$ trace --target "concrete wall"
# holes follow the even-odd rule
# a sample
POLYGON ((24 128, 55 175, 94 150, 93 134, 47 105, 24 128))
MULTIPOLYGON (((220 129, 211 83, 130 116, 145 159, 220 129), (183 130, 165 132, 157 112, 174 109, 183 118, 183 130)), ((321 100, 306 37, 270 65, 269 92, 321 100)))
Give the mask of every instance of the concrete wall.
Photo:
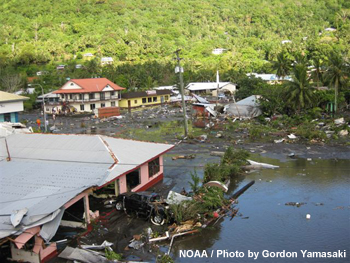
MULTIPOLYGON (((100 101, 96 100, 97 101, 81 102, 69 102, 69 107, 74 107, 77 111, 78 112, 92 112, 90 109, 90 104, 95 104, 95 109, 97 109, 101 108, 101 103, 104 103, 106 108, 109 107, 118 107, 119 105, 119 100, 104 101, 100 101), (80 110, 80 105, 84 105, 84 110, 80 110), (115 102, 115 106, 112 106, 111 103, 113 101, 115 102)), ((57 109, 61 109, 62 111, 62 105, 45 105, 45 109, 46 113, 52 113, 52 110, 55 106, 56 108, 57 109)), ((57 110, 56 113, 57 115, 57 110)))
MULTIPOLYGON (((140 167, 139 166, 141 182, 139 185, 132 189, 133 192, 142 191, 143 191, 150 187, 154 184, 156 183, 163 178, 163 170, 164 172, 163 165, 163 156, 159 156, 159 160, 160 168, 159 172, 151 177, 149 177, 148 163, 145 164, 140 167)), ((120 177, 119 178, 119 186, 120 194, 123 193, 127 192, 127 187, 126 174, 125 174, 120 177)))
POLYGON ((16 112, 20 112, 24 110, 23 103, 23 101, 16 101, 14 102, 0 102, 0 114, 7 113, 16 112))

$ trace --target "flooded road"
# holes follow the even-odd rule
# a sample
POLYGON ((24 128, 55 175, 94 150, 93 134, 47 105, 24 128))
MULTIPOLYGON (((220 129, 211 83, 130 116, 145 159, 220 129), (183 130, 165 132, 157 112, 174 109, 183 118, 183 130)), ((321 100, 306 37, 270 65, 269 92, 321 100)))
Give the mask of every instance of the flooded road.
POLYGON ((227 250, 227 252, 243 252, 244 256, 237 262, 254 262, 253 258, 248 258, 248 250, 259 253, 257 262, 349 262, 350 234, 350 191, 349 160, 321 160, 291 159, 285 162, 256 155, 252 157, 253 160, 278 165, 280 169, 256 171, 246 175, 243 181, 239 182, 239 189, 253 179, 257 182, 240 197, 237 207, 242 215, 231 220, 227 217, 210 229, 203 230, 200 234, 176 240, 172 251, 172 255, 176 262, 230 262, 238 258, 229 258, 217 257, 218 250, 227 250), (343 259, 317 258, 304 258, 301 250, 307 250, 313 252, 329 252, 347 250, 347 258, 343 259), (180 250, 206 250, 209 258, 188 258, 180 257, 180 250), (263 257, 262 253, 265 249, 271 252, 297 252, 297 258, 279 258, 263 257), (298 207, 284 205, 289 202, 306 203, 298 207), (310 214, 312 219, 306 220, 306 214, 310 214), (213 257, 209 254, 214 250, 213 257))

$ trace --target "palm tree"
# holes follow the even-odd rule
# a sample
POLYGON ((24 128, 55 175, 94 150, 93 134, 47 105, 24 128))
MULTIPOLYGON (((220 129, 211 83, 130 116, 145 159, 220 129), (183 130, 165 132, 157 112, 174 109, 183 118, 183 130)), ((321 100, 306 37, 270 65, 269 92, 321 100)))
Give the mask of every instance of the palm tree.
POLYGON ((327 67, 327 69, 325 73, 325 77, 329 84, 329 85, 333 87, 335 91, 335 99, 334 110, 336 113, 338 106, 338 95, 339 89, 340 89, 345 86, 346 81, 349 74, 349 64, 347 64, 345 60, 341 54, 334 51, 331 51, 328 56, 327 67))
POLYGON ((291 67, 291 61, 288 57, 288 56, 287 52, 283 51, 277 55, 277 61, 275 61, 272 63, 272 67, 276 70, 276 74, 277 76, 282 78, 283 81, 284 77, 288 75, 290 71, 291 67))
POLYGON ((285 94, 286 103, 290 105, 294 109, 296 109, 300 113, 301 110, 313 106, 314 102, 314 95, 307 72, 307 67, 302 64, 298 64, 293 67, 292 81, 286 81, 285 84, 286 89, 285 94))
POLYGON ((323 84, 323 73, 322 69, 323 63, 320 57, 316 56, 315 57, 311 57, 313 58, 311 59, 313 67, 314 67, 312 72, 311 73, 311 77, 314 83, 316 83, 317 88, 318 87, 323 84))

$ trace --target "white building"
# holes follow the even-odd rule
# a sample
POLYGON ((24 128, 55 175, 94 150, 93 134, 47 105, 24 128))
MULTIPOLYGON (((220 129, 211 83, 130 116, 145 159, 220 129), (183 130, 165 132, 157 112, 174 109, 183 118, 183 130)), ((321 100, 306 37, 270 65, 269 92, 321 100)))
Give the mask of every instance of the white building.
POLYGON ((273 84, 281 82, 282 80, 286 80, 290 81, 292 80, 291 76, 284 76, 283 79, 275 74, 264 74, 252 73, 248 73, 247 75, 248 77, 252 76, 256 78, 259 78, 265 81, 270 84, 273 84))
POLYGON ((63 111, 86 112, 93 112, 95 109, 107 107, 119 107, 119 101, 121 98, 121 90, 125 89, 105 78, 92 78, 90 79, 71 79, 58 90, 53 92, 53 94, 59 94, 60 96, 61 107, 60 110, 63 111))
POLYGON ((225 51, 227 50, 223 48, 217 48, 212 50, 212 54, 216 55, 220 55, 221 54, 225 51))
POLYGON ((1 91, 0 92, 0 122, 10 122, 14 123, 19 121, 18 118, 18 112, 20 112, 24 110, 23 101, 30 99, 27 97, 17 95, 1 91))
POLYGON ((218 88, 220 92, 230 92, 232 95, 236 90, 236 84, 234 84, 230 82, 219 82, 219 88, 217 83, 215 82, 197 82, 195 83, 189 83, 186 87, 187 90, 192 93, 199 94, 209 94, 213 96, 216 96, 217 90, 218 88))
POLYGON ((105 65, 113 64, 113 58, 111 57, 102 57, 101 60, 101 64, 102 66, 105 65))

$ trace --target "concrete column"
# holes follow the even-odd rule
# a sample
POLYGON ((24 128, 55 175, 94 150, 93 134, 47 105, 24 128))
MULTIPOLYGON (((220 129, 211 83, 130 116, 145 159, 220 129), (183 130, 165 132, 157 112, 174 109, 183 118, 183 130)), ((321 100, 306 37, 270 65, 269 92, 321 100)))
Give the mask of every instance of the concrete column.
POLYGON ((90 222, 90 217, 89 210, 90 212, 89 201, 89 196, 87 193, 84 197, 83 202, 84 200, 84 206, 85 220, 87 224, 90 224, 91 220, 90 222))
POLYGON ((114 181, 115 187, 115 194, 117 197, 120 193, 119 183, 119 179, 117 179, 114 181))

